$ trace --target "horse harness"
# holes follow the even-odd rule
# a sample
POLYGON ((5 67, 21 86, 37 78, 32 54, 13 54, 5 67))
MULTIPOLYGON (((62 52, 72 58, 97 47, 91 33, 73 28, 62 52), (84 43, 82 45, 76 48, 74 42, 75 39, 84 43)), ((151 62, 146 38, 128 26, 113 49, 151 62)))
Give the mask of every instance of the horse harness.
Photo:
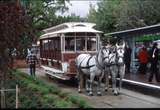
MULTIPOLYGON (((106 67, 101 66, 99 63, 98 59, 99 53, 96 55, 95 61, 96 59, 97 65, 93 64, 95 65, 89 65, 89 63, 90 59, 94 56, 90 56, 90 57, 87 62, 87 66, 86 67, 82 67, 81 65, 84 59, 81 61, 79 68, 84 69, 88 69, 94 66, 97 66, 100 70, 101 68, 101 70, 105 68, 106 67)), ((107 58, 109 57, 106 57, 103 59, 107 58)))
MULTIPOLYGON (((115 63, 111 63, 107 65, 108 67, 113 65, 122 66, 124 65, 124 63, 118 63, 118 59, 122 58, 123 59, 123 56, 118 56, 116 51, 116 57, 117 57, 115 63), (117 58, 119 58, 117 59, 117 58)), ((111 58, 109 59, 109 63, 111 60, 115 55, 111 56, 111 58)), ((116 50, 123 49, 123 48, 120 48, 116 50)))
POLYGON ((90 57, 87 62, 87 66, 85 67, 81 66, 81 65, 85 58, 82 60, 79 66, 79 68, 84 69, 88 69, 96 65, 89 65, 89 63, 90 59, 94 56, 90 56, 90 57))
MULTIPOLYGON (((119 56, 117 55, 117 58, 119 58, 117 60, 121 58, 124 60, 124 57, 123 56, 119 56)), ((118 66, 123 66, 124 65, 124 62, 123 63, 117 63, 118 66)), ((122 47, 117 49, 117 50, 122 50, 123 48, 122 47)), ((117 61, 118 62, 118 61, 117 61)))

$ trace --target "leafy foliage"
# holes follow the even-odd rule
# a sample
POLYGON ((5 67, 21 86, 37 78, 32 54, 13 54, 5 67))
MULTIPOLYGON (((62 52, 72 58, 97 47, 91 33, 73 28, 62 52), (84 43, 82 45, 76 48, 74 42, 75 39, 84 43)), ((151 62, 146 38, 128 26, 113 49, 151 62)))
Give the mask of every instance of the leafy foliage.
POLYGON ((25 7, 27 13, 30 17, 30 24, 32 31, 33 34, 37 36, 35 37, 39 37, 40 33, 41 30, 48 27, 54 26, 57 23, 56 19, 57 20, 56 12, 59 11, 64 12, 68 9, 65 4, 65 2, 68 2, 68 0, 22 0, 22 3, 25 7))
POLYGON ((15 48, 19 48, 20 46, 19 40, 20 40, 23 33, 27 31, 26 29, 27 25, 27 16, 25 15, 25 11, 23 7, 21 7, 18 3, 14 2, 1 2, 0 11, 0 31, 1 35, 0 40, 0 51, 1 51, 0 53, 6 49, 8 48, 11 49, 15 47, 15 48))
POLYGON ((31 43, 36 43, 40 36, 41 35, 43 34, 42 30, 46 28, 54 26, 65 22, 76 21, 81 21, 81 18, 78 16, 73 15, 69 16, 60 16, 56 15, 57 12, 62 13, 63 13, 68 10, 68 7, 66 5, 67 1, 69 4, 69 0, 21 0, 21 4, 25 7, 26 14, 30 17, 27 19, 29 23, 29 27, 30 33, 27 35, 22 36, 25 38, 21 39, 22 48, 20 49, 20 53, 24 53, 24 56, 26 56, 26 48, 30 48, 29 45, 31 46, 31 43), (33 39, 27 39, 27 36, 32 36, 33 39))
POLYGON ((88 16, 88 21, 94 22, 97 24, 97 28, 107 33, 110 32, 118 31, 136 28, 155 24, 160 23, 160 1, 158 0, 100 0, 98 4, 98 8, 97 10, 93 7, 91 7, 90 12, 88 16))

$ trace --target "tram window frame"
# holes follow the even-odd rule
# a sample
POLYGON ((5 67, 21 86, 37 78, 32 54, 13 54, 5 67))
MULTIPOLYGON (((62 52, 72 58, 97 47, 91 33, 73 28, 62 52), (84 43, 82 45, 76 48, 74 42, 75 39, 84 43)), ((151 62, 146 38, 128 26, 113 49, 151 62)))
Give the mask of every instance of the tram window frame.
POLYGON ((96 51, 97 49, 97 41, 96 37, 93 36, 93 37, 87 37, 87 51, 96 51), (96 40, 94 41, 93 39, 93 43, 91 39, 95 38, 94 39, 96 40), (91 45, 94 43, 95 46, 91 45))
POLYGON ((64 43, 64 46, 63 47, 65 52, 76 52, 81 51, 79 52, 84 51, 89 51, 94 52, 98 50, 97 43, 97 37, 95 33, 67 33, 63 39, 64 43), (73 37, 71 38, 73 38, 73 44, 72 42, 73 46, 73 49, 68 49, 66 48, 66 44, 69 44, 67 43, 66 43, 66 39, 69 38, 73 37), (95 46, 95 48, 91 49, 86 48, 89 47, 87 46, 90 41, 88 41, 89 38, 89 40, 94 38, 96 40, 94 44, 95 46), (82 44, 78 44, 79 41, 77 40, 82 39, 84 40, 82 44), (81 46, 83 47, 80 47, 81 46))
POLYGON ((71 52, 75 51, 75 36, 66 36, 64 39, 65 46, 64 44, 65 48, 64 46, 65 51, 71 51, 71 52), (71 40, 67 42, 66 39, 70 39, 68 38, 73 38, 71 40), (73 42, 73 46, 72 44, 70 45, 69 46, 70 42, 73 42), (68 48, 67 46, 68 44, 68 48), (71 48, 71 46, 72 46, 72 47, 71 48))
POLYGON ((76 38, 76 51, 85 51, 86 49, 86 45, 85 44, 86 40, 85 37, 79 36, 77 37, 76 38), (78 44, 78 42, 79 42, 79 43, 78 44))
POLYGON ((52 40, 54 40, 54 51, 61 51, 61 42, 60 37, 56 37, 52 40))
POLYGON ((48 50, 47 49, 47 45, 46 44, 48 43, 48 39, 44 39, 43 41, 42 39, 42 46, 44 51, 48 50))

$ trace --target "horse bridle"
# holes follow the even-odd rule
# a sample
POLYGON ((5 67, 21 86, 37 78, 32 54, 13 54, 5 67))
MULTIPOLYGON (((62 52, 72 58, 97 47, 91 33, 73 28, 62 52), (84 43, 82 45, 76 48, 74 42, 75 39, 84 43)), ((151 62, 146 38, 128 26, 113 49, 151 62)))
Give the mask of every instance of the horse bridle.
MULTIPOLYGON (((107 59, 109 60, 109 55, 107 56, 102 58, 103 62, 106 58, 107 59)), ((104 47, 103 48, 105 51, 110 48, 106 48, 104 47)), ((104 55, 104 53, 102 51, 101 53, 104 55)), ((110 51, 109 52, 110 54, 110 51)))
MULTIPOLYGON (((122 58, 123 62, 124 61, 123 57, 124 59, 124 56, 120 56, 119 57, 118 52, 116 52, 117 54, 117 60, 118 62, 118 59, 122 58)), ((123 48, 121 47, 116 50, 123 50, 123 48)), ((124 63, 125 62, 121 63, 124 64, 124 63)), ((119 63, 117 63, 117 64, 118 64, 119 63)))
MULTIPOLYGON (((104 69, 106 67, 104 65, 100 65, 98 60, 99 52, 96 56, 97 65, 100 69, 104 69)), ((108 48, 104 47, 101 49, 101 53, 103 56, 104 54, 102 51, 103 50, 107 51, 105 50, 108 48)), ((107 57, 109 59, 109 56, 107 56, 105 57, 103 57, 102 60, 103 62, 107 57)))
MULTIPOLYGON (((116 56, 117 55, 112 55, 110 59, 109 58, 109 62, 110 62, 112 58, 116 56)), ((115 65, 113 64, 109 63, 111 64, 109 65, 115 65)), ((116 60, 115 63, 116 65, 116 60)))

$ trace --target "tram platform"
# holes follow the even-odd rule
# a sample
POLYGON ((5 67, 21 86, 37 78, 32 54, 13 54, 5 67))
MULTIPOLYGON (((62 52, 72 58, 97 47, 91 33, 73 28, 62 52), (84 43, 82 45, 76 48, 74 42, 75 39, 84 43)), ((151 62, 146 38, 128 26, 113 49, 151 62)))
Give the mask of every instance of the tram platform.
POLYGON ((125 77, 123 80, 123 86, 124 88, 139 92, 143 93, 144 94, 151 95, 157 97, 159 97, 160 99, 160 83, 156 82, 155 77, 153 77, 152 83, 151 85, 148 81, 149 73, 144 74, 134 73, 127 73, 126 72, 125 77))

